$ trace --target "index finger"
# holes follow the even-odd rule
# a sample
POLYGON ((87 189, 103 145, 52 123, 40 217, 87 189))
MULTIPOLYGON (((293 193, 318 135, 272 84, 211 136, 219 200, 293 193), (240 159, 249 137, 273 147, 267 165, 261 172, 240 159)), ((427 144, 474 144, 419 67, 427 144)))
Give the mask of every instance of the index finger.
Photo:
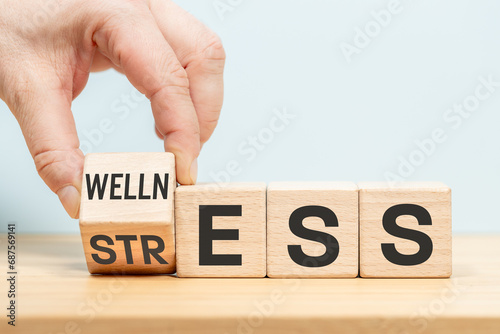
POLYGON ((163 37, 155 21, 146 5, 133 5, 130 12, 126 12, 122 15, 114 15, 103 23, 94 33, 94 40, 101 52, 122 69, 129 80, 136 88, 150 99, 157 129, 164 137, 165 150, 174 153, 176 157, 176 170, 178 182, 182 184, 195 184, 197 168, 196 161, 201 148, 199 123, 189 90, 189 84, 186 72, 179 62, 173 50, 163 37))

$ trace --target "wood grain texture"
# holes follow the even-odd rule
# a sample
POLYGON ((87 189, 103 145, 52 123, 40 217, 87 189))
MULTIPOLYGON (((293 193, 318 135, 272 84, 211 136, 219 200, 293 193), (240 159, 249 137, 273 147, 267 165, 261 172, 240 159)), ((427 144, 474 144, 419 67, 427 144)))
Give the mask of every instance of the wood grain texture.
POLYGON ((275 278, 298 277, 356 277, 358 273, 358 191, 356 184, 349 182, 273 182, 268 185, 267 196, 267 276, 275 278), (326 239, 322 242, 307 240, 292 233, 289 223, 291 214, 296 210, 306 206, 321 206, 333 211, 338 221, 338 226, 325 226, 325 221, 319 217, 308 217, 303 220, 303 226, 311 230, 323 232, 333 236, 337 240, 329 243, 326 239), (302 253, 315 258, 306 260, 308 266, 297 264, 291 257, 288 250, 288 245, 300 245, 302 253), (318 266, 318 258, 330 254, 336 253, 338 249, 338 255, 333 263, 323 266, 318 266), (324 242, 332 248, 327 252, 324 242), (338 241, 338 248, 333 246, 338 241))
POLYGON ((175 192, 176 245, 177 276, 182 277, 264 277, 266 273, 266 183, 210 183, 191 186, 179 186, 175 192), (222 230, 238 230, 238 240, 216 240, 212 242, 213 254, 225 254, 236 255, 241 254, 241 265, 200 265, 200 205, 214 205, 241 206, 241 216, 213 216, 213 229, 222 230))
MULTIPOLYGON (((50 236, 18 235, 18 321, 15 330, 7 325, 7 318, 0 322, 0 333, 42 334, 79 333, 107 334, 112 333, 130 334, 135 333, 241 333, 270 334, 309 333, 356 333, 385 334, 390 333, 429 334, 499 334, 500 323, 500 235, 480 236, 453 235, 453 277, 448 279, 243 279, 184 279, 166 275, 105 276, 88 274, 79 237, 70 235, 50 236)), ((0 281, 1 301, 6 308, 8 286, 5 277, 0 281)), ((6 247, 0 247, 0 267, 7 268, 6 247)), ((6 236, 0 234, 0 245, 7 245, 6 236)))
MULTIPOLYGON (((117 273, 143 274, 156 273, 175 273, 175 248, 173 195, 176 185, 174 154, 169 153, 98 153, 86 155, 82 185, 82 198, 80 210, 80 229, 89 272, 94 274, 117 273), (164 250, 157 254, 168 263, 161 263, 153 256, 149 256, 151 264, 146 263, 143 252, 143 243, 140 236, 155 236, 161 238, 164 244, 164 250), (111 264, 99 264, 92 258, 92 254, 96 254, 101 258, 106 259, 110 256, 104 252, 98 252, 91 245, 91 238, 96 235, 104 235, 110 237, 113 242, 113 246, 102 240, 97 245, 111 248, 116 254, 116 261, 111 264), (90 184, 93 188, 96 174, 100 175, 100 183, 104 182, 105 174, 108 174, 107 181, 103 197, 99 199, 97 188, 92 192, 94 198, 90 199, 86 176, 90 175, 90 184), (116 235, 132 235, 138 239, 130 241, 133 263, 127 263, 125 248, 125 243, 116 239, 116 235), (155 181, 156 173, 165 188, 165 175, 168 174, 168 188, 165 199, 162 193, 162 188, 155 181), (115 178, 116 189, 112 192, 117 199, 111 199, 111 174, 118 174, 122 176, 115 178), (126 194, 129 199, 125 199, 126 194)), ((156 240, 148 240, 147 246, 153 249, 160 246, 156 240)))
POLYGON ((452 270, 451 263, 451 189, 440 182, 405 182, 392 185, 379 182, 363 182, 358 184, 359 189, 360 235, 360 277, 449 277, 452 270), (381 251, 381 243, 393 243, 399 253, 408 255, 417 253, 420 247, 416 242, 390 235, 382 225, 382 219, 388 208, 399 204, 414 204, 425 208, 430 214, 432 221, 432 225, 419 225, 415 217, 408 215, 400 216, 396 221, 398 225, 410 229, 420 231, 428 235, 432 241, 433 248, 431 256, 424 262, 418 265, 399 265, 389 262, 381 251))

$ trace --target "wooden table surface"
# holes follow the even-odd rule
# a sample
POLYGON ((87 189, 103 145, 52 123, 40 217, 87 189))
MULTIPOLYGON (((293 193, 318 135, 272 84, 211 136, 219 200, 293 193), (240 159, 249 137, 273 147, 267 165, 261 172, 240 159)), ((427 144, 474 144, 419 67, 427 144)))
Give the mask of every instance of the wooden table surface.
MULTIPOLYGON (((453 236, 453 276, 449 279, 182 279, 171 276, 92 276, 88 274, 79 236, 18 236, 18 311, 16 328, 7 325, 7 318, 3 314, 0 327, 0 333, 145 333, 153 332, 176 333, 320 333, 500 333, 500 236, 453 236)), ((3 272, 7 272, 6 253, 6 239, 4 234, 0 240, 0 262, 3 272)), ((5 279, 1 279, 0 292, 3 297, 2 310, 6 314, 8 285, 5 279)))

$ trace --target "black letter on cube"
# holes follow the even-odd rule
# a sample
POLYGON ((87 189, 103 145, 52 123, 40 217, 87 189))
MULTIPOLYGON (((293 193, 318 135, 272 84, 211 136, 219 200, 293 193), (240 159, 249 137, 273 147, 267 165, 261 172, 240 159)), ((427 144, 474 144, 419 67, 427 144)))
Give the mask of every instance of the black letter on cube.
POLYGON ((242 205, 199 205, 199 265, 208 265, 237 266, 242 266, 242 254, 213 254, 213 240, 239 240, 239 230, 235 229, 213 229, 213 216, 242 216, 242 205))
POLYGON ((101 240, 105 241, 108 245, 114 245, 113 241, 109 236, 105 235, 93 235, 90 241, 90 244, 92 248, 98 251, 104 252, 109 254, 109 258, 107 259, 103 259, 97 254, 92 254, 92 257, 95 262, 101 264, 105 265, 114 263, 115 262, 117 257, 116 254, 113 249, 107 247, 101 246, 100 246, 96 243, 101 240))
POLYGON ((401 204, 390 207, 384 214, 383 219, 383 226, 386 231, 393 236, 414 241, 419 244, 420 248, 417 253, 409 255, 399 253, 393 243, 387 243, 381 244, 382 251, 387 260, 394 264, 405 266, 409 266, 422 264, 430 258, 433 250, 433 244, 431 238, 423 232, 401 227, 396 224, 396 220, 399 216, 406 215, 414 216, 417 220, 419 225, 432 225, 431 217, 428 211, 424 208, 418 205, 412 204, 401 204))
POLYGON ((334 212, 327 208, 322 206, 305 206, 297 209, 290 215, 289 222, 289 226, 292 233, 297 236, 304 239, 318 242, 322 244, 327 248, 323 255, 314 257, 304 254, 300 245, 288 245, 288 251, 291 258, 295 263, 305 267, 324 267, 334 262, 338 256, 339 252, 339 244, 336 238, 329 234, 319 231, 311 230, 303 226, 303 220, 308 217, 317 217, 322 219, 327 227, 338 227, 338 220, 334 212))

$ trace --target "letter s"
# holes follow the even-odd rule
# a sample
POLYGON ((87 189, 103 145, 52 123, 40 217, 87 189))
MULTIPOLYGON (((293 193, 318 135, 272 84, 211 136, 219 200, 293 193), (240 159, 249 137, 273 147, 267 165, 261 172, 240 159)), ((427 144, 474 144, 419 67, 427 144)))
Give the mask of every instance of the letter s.
POLYGON ((91 254, 94 261, 97 263, 106 265, 107 264, 111 264, 115 262, 116 260, 116 253, 110 248, 98 245, 97 242, 103 240, 101 241, 105 241, 108 245, 114 245, 113 241, 109 236, 103 235, 95 235, 91 238, 90 243, 91 247, 96 250, 99 251, 109 254, 109 258, 107 259, 102 259, 99 255, 95 253, 91 254))
POLYGON ((419 244, 420 248, 417 253, 409 255, 399 253, 396 249, 394 243, 385 243, 381 245, 382 252, 387 260, 394 264, 405 266, 419 265, 428 260, 432 254, 433 248, 433 244, 431 238, 423 232, 401 227, 396 224, 396 220, 399 216, 406 215, 414 216, 417 220, 419 225, 432 225, 432 220, 428 211, 424 208, 418 205, 412 204, 400 204, 391 207, 384 213, 383 220, 383 227, 388 233, 396 237, 414 241, 419 244))
POLYGON ((291 258, 295 263, 305 267, 324 267, 334 262, 338 256, 339 252, 339 244, 336 238, 329 234, 319 231, 311 230, 303 226, 303 220, 308 217, 318 217, 322 219, 327 227, 338 227, 338 220, 334 212, 327 208, 322 206, 305 206, 297 209, 290 215, 289 222, 290 229, 293 234, 304 239, 318 242, 322 244, 326 247, 325 253, 320 256, 309 256, 304 253, 300 245, 288 245, 288 251, 291 258))

